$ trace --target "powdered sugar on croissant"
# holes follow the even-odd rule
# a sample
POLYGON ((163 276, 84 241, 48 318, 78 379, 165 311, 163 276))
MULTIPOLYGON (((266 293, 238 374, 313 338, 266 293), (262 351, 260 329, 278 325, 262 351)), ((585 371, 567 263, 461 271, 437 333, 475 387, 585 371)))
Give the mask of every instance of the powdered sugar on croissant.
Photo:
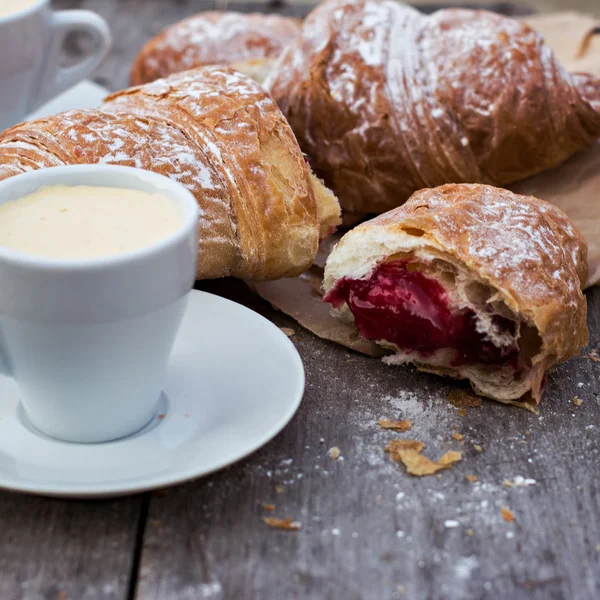
POLYGON ((131 85, 147 83, 175 73, 210 64, 229 64, 260 82, 265 78, 270 68, 285 47, 299 32, 300 28, 298 20, 278 15, 248 14, 233 12, 207 11, 187 18, 168 27, 146 43, 135 60, 131 72, 131 85))
POLYGON ((458 9, 442 10, 428 16, 392 0, 330 0, 314 10, 304 23, 302 33, 273 69, 266 84, 288 119, 317 172, 337 194, 346 212, 383 212, 403 203, 416 190, 452 182, 475 182, 503 185, 555 166, 600 136, 600 115, 592 106, 600 97, 600 87, 589 77, 570 77, 538 34, 521 22, 487 12, 458 9))
POLYGON ((581 290, 587 276, 587 245, 560 209, 538 199, 483 185, 452 184, 418 192, 404 205, 363 224, 346 234, 327 260, 324 283, 326 301, 333 303, 339 317, 353 319, 361 335, 395 351, 386 362, 414 362, 420 369, 470 380, 477 393, 508 403, 539 402, 547 370, 578 353, 587 342, 586 302, 581 290))

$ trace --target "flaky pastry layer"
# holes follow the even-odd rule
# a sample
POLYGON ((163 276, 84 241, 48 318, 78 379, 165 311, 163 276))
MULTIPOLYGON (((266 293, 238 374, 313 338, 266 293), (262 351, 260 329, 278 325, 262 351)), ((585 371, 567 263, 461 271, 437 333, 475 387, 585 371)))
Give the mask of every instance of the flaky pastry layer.
POLYGON ((309 268, 316 255, 319 240, 340 222, 340 210, 336 199, 312 174, 288 124, 273 100, 254 80, 228 67, 204 67, 110 95, 99 110, 77 110, 18 125, 0 134, 0 180, 29 170, 63 165, 103 163, 130 166, 151 170, 181 182, 194 194, 200 208, 198 279, 231 276, 254 280, 266 280, 297 275, 309 268))
MULTIPOLYGON (((587 342, 586 301, 581 290, 587 276, 587 246, 582 237, 559 209, 536 198, 516 195, 508 191, 484 185, 450 184, 415 193, 405 205, 360 225, 345 235, 329 256, 325 269, 324 290, 329 293, 346 280, 357 281, 368 279, 378 266, 391 261, 403 261, 443 285, 454 311, 468 311, 474 315, 477 330, 498 348, 518 346, 519 369, 510 365, 452 364, 452 353, 443 349, 425 356, 381 339, 376 341, 395 352, 384 360, 390 363, 414 362, 420 369, 458 378, 468 379, 477 393, 507 403, 539 403, 546 372, 560 362, 576 355, 587 342), (513 329, 500 329, 494 319, 499 317, 515 325, 513 329)), ((350 308, 345 303, 334 312, 339 318, 353 319, 350 308)))

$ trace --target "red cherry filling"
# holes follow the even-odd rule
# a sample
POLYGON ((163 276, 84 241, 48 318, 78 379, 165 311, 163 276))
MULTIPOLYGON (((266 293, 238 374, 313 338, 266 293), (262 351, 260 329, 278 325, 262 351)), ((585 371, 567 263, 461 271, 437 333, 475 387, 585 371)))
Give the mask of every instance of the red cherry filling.
MULTIPOLYGON (((516 368, 518 360, 518 347, 498 347, 477 331, 475 313, 467 309, 456 312, 450 309, 448 295, 440 283, 420 272, 407 270, 407 261, 395 261, 379 265, 368 279, 341 279, 323 299, 336 307, 346 302, 354 315, 356 326, 363 337, 375 340, 386 340, 407 351, 417 351, 424 357, 431 356, 435 351, 443 349, 455 349, 455 357, 451 364, 453 367, 477 363, 492 365, 510 364, 516 368)), ((496 314, 492 319, 499 330, 514 334, 515 323, 496 314)))

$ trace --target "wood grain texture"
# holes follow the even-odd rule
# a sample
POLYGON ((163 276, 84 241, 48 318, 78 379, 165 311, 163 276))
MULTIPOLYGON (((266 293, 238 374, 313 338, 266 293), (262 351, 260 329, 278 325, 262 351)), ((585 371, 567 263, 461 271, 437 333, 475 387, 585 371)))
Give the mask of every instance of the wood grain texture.
MULTIPOLYGON (((462 415, 446 399, 455 384, 405 368, 393 368, 319 340, 247 294, 240 283, 221 282, 202 285, 206 289, 249 304, 282 326, 295 328, 294 341, 303 358, 307 374, 307 390, 303 404, 291 424, 274 441, 247 460, 209 478, 152 496, 142 556, 137 598, 145 600, 168 598, 286 598, 347 599, 443 598, 453 600, 488 598, 573 598, 591 600, 600 596, 600 489, 598 461, 599 388, 600 364, 584 356, 560 367, 550 378, 540 417, 488 401, 462 415), (450 449, 463 451, 463 461, 438 477, 412 478, 384 455, 382 448, 390 439, 416 438, 426 443, 425 455, 436 458, 450 449), (261 520, 267 514, 301 520, 301 532, 271 530, 261 520), (381 418, 413 420, 413 430, 402 435, 380 429, 374 422, 381 418), (536 480, 531 485, 507 487, 502 483, 519 477, 536 480), (500 507, 509 507, 515 515, 514 524, 503 521, 500 507), (344 460, 329 458, 328 449, 338 447, 344 460), (276 504, 275 513, 264 513, 262 502, 276 504), (453 430, 465 435, 461 443, 451 438, 453 430), (474 484, 464 477, 475 474, 481 481, 474 484), (575 395, 584 401, 578 407, 572 402, 575 395)), ((600 346, 600 290, 590 293, 591 348, 600 346)))
MULTIPOLYGON (((140 497, 105 503, 55 501, 0 493, 0 600, 87 600, 258 599, 378 600, 399 599, 559 599, 594 600, 600 596, 600 472, 597 442, 600 424, 600 364, 584 356, 562 366, 552 375, 539 417, 487 401, 463 415, 446 401, 455 384, 405 368, 392 368, 316 338, 250 294, 241 282, 222 281, 202 284, 200 288, 240 301, 296 333, 292 338, 304 360, 307 374, 306 397, 296 417, 275 440, 246 460, 211 477, 152 495, 147 520, 140 497), (417 438, 426 443, 425 454, 436 459, 448 449, 463 451, 463 461, 438 476, 413 479, 383 453, 382 447, 393 438, 417 438), (296 533, 269 529, 262 521, 264 502, 277 505, 272 515, 300 520, 303 528, 296 533), (413 420, 413 431, 402 434, 381 430, 374 422, 380 418, 413 420), (536 482, 523 487, 505 487, 502 482, 520 476, 536 482), (510 507, 516 518, 512 524, 502 520, 500 507, 510 507), (327 452, 333 446, 340 448, 342 458, 334 461, 327 452), (450 437, 453 429, 464 436, 462 443, 450 437), (475 474, 481 481, 474 484, 464 477, 475 474), (575 394, 583 400, 579 407, 572 403, 575 394)), ((115 41, 114 49, 95 79, 113 90, 127 86, 130 62, 146 39, 168 24, 214 5, 213 1, 113 0, 54 0, 55 8, 85 8, 97 11, 110 21, 115 41)), ((591 348, 600 348, 600 290, 589 293, 591 348)), ((301 15, 306 8, 297 2, 286 5, 271 3, 251 6, 301 15)), ((598 9, 597 0, 576 0, 568 7, 598 9)), ((218 6, 245 9, 247 4, 222 2, 218 6)), ((544 9, 545 0, 533 0, 529 6, 544 9)))
POLYGON ((2 492, 0 496, 0 599, 5 600, 120 600, 127 598, 134 560, 141 501, 140 497, 108 502, 72 502, 24 496, 2 492))

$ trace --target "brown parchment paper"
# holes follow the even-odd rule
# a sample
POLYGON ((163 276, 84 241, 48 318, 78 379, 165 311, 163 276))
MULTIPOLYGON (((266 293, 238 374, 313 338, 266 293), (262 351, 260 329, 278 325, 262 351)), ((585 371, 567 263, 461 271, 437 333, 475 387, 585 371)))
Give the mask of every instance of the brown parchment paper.
MULTIPOLYGON (((558 168, 538 175, 512 186, 513 191, 526 194, 531 194, 555 204, 568 214, 586 238, 589 246, 589 273, 588 285, 600 284, 600 141, 595 146, 580 152, 558 168)), ((257 293, 276 308, 295 319, 298 323, 318 336, 371 356, 381 356, 386 352, 378 346, 359 337, 353 325, 339 321, 331 316, 328 305, 322 301, 321 290, 323 271, 327 256, 342 235, 337 234, 322 244, 312 269, 301 277, 270 282, 249 284, 257 293)), ((599 23, 592 18, 576 12, 566 11, 530 17, 523 19, 543 35, 555 52, 564 66, 571 72, 588 72, 600 76, 600 36, 588 35, 599 23)))
MULTIPOLYGON (((595 145, 578 153, 565 163, 557 168, 540 174, 511 186, 512 191, 533 195, 556 205, 568 214, 588 242, 588 261, 589 265, 588 286, 600 284, 600 141, 595 145)), ((524 19, 528 24, 541 33, 557 55, 562 64, 571 72, 587 72, 600 76, 600 35, 590 35, 593 29, 600 26, 600 22, 591 17, 572 11, 535 16, 524 19)))

